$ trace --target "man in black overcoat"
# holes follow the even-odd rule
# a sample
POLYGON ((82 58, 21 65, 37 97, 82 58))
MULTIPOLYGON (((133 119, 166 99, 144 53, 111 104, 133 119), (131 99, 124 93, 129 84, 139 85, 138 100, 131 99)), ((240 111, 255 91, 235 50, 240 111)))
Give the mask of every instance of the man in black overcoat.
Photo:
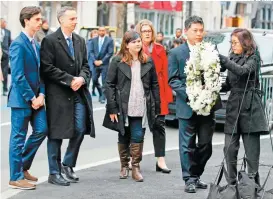
POLYGON ((88 64, 85 42, 83 38, 73 32, 77 23, 77 14, 75 9, 71 7, 62 7, 58 12, 57 17, 61 27, 55 32, 45 37, 42 42, 41 49, 41 74, 45 81, 46 95, 46 107, 49 132, 48 143, 49 178, 48 182, 54 184, 65 186, 69 186, 71 182, 78 182, 79 178, 74 174, 73 167, 75 167, 80 147, 85 134, 89 134, 93 137, 95 137, 91 96, 88 90, 88 86, 90 81, 90 72, 88 64), (62 164, 61 161, 61 147, 63 139, 69 139, 69 143, 62 164), (66 180, 63 176, 62 173, 65 174, 66 180))

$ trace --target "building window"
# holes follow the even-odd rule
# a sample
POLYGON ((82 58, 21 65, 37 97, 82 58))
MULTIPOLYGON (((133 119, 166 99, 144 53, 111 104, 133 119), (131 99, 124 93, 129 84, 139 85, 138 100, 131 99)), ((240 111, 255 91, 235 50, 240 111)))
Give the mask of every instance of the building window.
POLYGON ((264 7, 262 10, 263 16, 263 20, 266 20, 266 9, 264 7))
POLYGON ((263 21, 262 25, 262 29, 265 29, 265 23, 263 21))
POLYGON ((271 9, 269 7, 268 12, 268 21, 272 20, 271 19, 271 9))

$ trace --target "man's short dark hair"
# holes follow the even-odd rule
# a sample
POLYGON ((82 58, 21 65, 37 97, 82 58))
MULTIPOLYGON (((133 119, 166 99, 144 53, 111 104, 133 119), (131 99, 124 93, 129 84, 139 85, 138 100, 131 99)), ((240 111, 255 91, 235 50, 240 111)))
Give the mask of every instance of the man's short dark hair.
POLYGON ((164 38, 164 33, 160 31, 161 32, 157 32, 157 34, 161 34, 164 38))
POLYGON ((182 44, 182 40, 180 39, 174 39, 173 43, 178 45, 182 44))
POLYGON ((25 27, 25 22, 24 20, 26 19, 31 20, 29 19, 33 17, 33 16, 38 14, 42 12, 41 11, 40 7, 34 6, 27 6, 29 7, 25 7, 21 10, 19 19, 21 24, 24 29, 25 27))
POLYGON ((186 20, 184 25, 185 29, 189 29, 190 28, 192 24, 196 24, 198 23, 204 26, 204 23, 202 18, 198 16, 192 16, 187 19, 186 20))

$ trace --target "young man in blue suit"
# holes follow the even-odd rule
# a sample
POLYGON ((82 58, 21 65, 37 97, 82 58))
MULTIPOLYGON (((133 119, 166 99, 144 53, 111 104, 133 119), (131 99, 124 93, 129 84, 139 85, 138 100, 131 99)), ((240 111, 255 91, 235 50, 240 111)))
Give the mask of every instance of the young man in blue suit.
POLYGON ((43 82, 39 75, 40 59, 39 46, 34 39, 34 34, 41 28, 42 20, 41 11, 39 7, 32 6, 30 7, 24 7, 20 13, 20 23, 24 29, 16 39, 12 43, 10 47, 10 54, 11 76, 12 80, 8 97, 8 107, 11 107, 11 124, 12 126, 10 138, 9 152, 10 174, 10 180, 9 185, 11 188, 24 189, 35 189, 35 186, 27 181, 35 181, 39 180, 28 172, 30 168, 37 150, 47 135, 47 127, 46 114, 44 105, 45 89, 43 82), (34 130, 26 142, 27 133, 29 122, 34 130))
MULTIPOLYGON (((89 54, 88 56, 89 62, 94 64, 94 68, 92 76, 94 84, 98 87, 100 86, 99 81, 100 74, 101 76, 102 74, 102 79, 103 89, 104 91, 104 85, 108 69, 110 59, 112 56, 114 52, 114 45, 113 41, 110 37, 106 36, 106 31, 105 27, 99 27, 98 31, 99 35, 99 36, 93 39, 91 45, 89 46, 90 48, 89 54)), ((102 94, 99 98, 99 102, 103 104, 105 103, 105 98, 103 92, 102 94)))
POLYGON ((204 29, 204 24, 202 18, 195 16, 190 16, 185 22, 185 32, 187 36, 187 42, 186 42, 178 47, 173 49, 169 52, 168 62, 169 66, 169 84, 176 93, 176 114, 179 120, 179 148, 183 179, 185 182, 185 192, 191 193, 195 193, 197 188, 206 189, 208 185, 200 180, 201 175, 203 174, 206 163, 212 155, 212 140, 215 124, 214 111, 222 107, 220 97, 209 116, 202 116, 195 113, 188 104, 188 97, 186 91, 186 74, 183 72, 187 61, 190 57, 190 51, 196 43, 200 43, 203 39, 204 29), (196 137, 198 137, 198 142, 196 145, 196 137))

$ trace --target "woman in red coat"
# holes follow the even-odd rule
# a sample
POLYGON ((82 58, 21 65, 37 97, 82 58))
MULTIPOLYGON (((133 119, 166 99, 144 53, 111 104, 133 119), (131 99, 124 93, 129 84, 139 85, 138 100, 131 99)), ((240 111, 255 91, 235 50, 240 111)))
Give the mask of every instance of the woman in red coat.
POLYGON ((168 108, 168 104, 173 101, 172 91, 168 84, 168 64, 166 52, 164 48, 161 44, 155 43, 156 33, 151 21, 144 19, 139 22, 136 27, 136 31, 139 32, 142 38, 143 48, 144 52, 149 56, 152 57, 156 70, 160 90, 161 110, 161 114, 157 116, 153 132, 153 140, 155 153, 155 157, 157 157, 156 170, 157 171, 165 173, 170 173, 172 170, 168 169, 165 160, 165 145, 166 141, 165 126, 165 115, 169 114, 168 108))

